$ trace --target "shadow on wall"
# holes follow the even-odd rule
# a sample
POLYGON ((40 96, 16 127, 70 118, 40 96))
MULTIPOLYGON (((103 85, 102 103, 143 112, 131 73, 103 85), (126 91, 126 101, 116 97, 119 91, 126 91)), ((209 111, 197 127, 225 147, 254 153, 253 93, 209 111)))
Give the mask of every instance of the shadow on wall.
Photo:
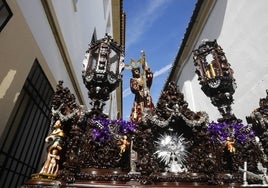
MULTIPOLYGON (((207 39, 211 40, 218 39, 219 36, 221 32, 225 15, 227 5, 227 1, 216 1, 212 8, 210 9, 212 9, 208 16, 208 17, 204 24, 206 26, 202 28, 199 28, 200 32, 197 42, 193 45, 194 47, 191 51, 198 48, 198 47, 202 42, 203 39, 207 39)), ((193 80, 195 75, 195 69, 193 59, 193 55, 192 53, 187 57, 189 57, 182 66, 181 70, 182 70, 178 78, 178 82, 179 86, 182 86, 184 82, 193 80)), ((196 7, 190 22, 194 23, 198 22, 199 19, 201 19, 197 16, 203 11, 201 6, 200 8, 196 7), (194 14, 198 15, 194 17, 194 14)), ((190 24, 187 29, 187 32, 192 32, 190 26, 190 24)), ((185 34, 186 37, 190 34, 185 34)), ((188 40, 184 38, 183 40, 188 40)))

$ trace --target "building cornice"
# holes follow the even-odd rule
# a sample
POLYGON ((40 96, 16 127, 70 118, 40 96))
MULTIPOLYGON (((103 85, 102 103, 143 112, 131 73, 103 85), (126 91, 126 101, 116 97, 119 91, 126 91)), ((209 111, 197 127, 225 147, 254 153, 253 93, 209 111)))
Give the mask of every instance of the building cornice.
MULTIPOLYGON (((113 0, 111 2, 113 3, 111 4, 112 10, 112 15, 113 33, 113 39, 116 41, 124 48, 125 44, 125 21, 126 16, 124 12, 123 11, 123 0, 113 0)), ((116 118, 121 118, 122 116, 123 103, 122 100, 122 84, 121 82, 119 86, 116 90, 116 101, 118 109, 117 115, 118 117, 116 118)))
POLYGON ((185 34, 178 52, 173 63, 173 65, 171 71, 167 80, 165 84, 164 89, 168 86, 168 83, 173 81, 177 82, 185 61, 189 56, 192 52, 193 46, 194 46, 199 35, 202 30, 203 25, 205 24, 210 12, 216 1, 214 0, 199 0, 196 4, 195 8, 189 23, 185 34))
POLYGON ((123 11, 123 0, 112 0, 112 5, 111 3, 112 11, 112 15, 113 33, 113 39, 118 42, 121 46, 125 46, 125 14, 123 11))

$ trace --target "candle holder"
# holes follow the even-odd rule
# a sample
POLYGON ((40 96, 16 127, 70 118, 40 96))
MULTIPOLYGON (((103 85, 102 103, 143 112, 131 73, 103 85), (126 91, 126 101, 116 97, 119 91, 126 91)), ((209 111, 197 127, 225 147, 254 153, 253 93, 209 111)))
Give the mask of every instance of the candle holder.
POLYGON ((199 83, 203 92, 210 98, 213 105, 216 106, 223 118, 218 119, 218 121, 230 121, 237 120, 232 112, 231 105, 233 102, 233 95, 235 91, 236 87, 235 80, 233 76, 233 72, 221 47, 218 45, 216 40, 212 41, 207 40, 203 40, 201 45, 197 49, 193 51, 194 55, 193 54, 194 63, 198 77, 199 83))
POLYGON ((90 44, 90 47, 86 53, 84 63, 84 69, 82 73, 83 82, 88 90, 88 95, 91 100, 92 107, 91 111, 98 114, 102 113, 105 103, 110 97, 110 93, 114 91, 118 86, 122 79, 122 75, 121 73, 124 67, 123 59, 124 55, 123 48, 118 44, 106 33, 105 37, 90 44))

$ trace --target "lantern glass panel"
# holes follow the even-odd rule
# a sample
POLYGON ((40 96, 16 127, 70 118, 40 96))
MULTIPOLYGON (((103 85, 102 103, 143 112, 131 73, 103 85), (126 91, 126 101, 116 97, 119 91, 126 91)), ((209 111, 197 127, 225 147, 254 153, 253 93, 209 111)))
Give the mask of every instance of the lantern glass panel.
POLYGON ((208 54, 206 57, 206 60, 208 64, 212 63, 212 62, 214 59, 212 54, 208 54))
POLYGON ((96 53, 97 49, 96 51, 92 51, 90 55, 88 64, 87 69, 88 70, 90 71, 91 70, 95 71, 96 69, 98 55, 97 51, 96 53))
POLYGON ((110 71, 114 73, 114 74, 118 74, 118 70, 119 60, 120 57, 119 56, 116 52, 112 51, 111 50, 110 57, 110 71))

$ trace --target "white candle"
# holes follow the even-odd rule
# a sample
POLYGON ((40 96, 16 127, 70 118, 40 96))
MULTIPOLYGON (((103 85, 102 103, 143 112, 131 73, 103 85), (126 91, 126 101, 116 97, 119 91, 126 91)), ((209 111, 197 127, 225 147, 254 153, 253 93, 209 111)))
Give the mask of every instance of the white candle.
POLYGON ((243 177, 243 185, 248 185, 247 180, 247 175, 246 177, 247 173, 247 163, 245 160, 244 164, 244 168, 243 177))

